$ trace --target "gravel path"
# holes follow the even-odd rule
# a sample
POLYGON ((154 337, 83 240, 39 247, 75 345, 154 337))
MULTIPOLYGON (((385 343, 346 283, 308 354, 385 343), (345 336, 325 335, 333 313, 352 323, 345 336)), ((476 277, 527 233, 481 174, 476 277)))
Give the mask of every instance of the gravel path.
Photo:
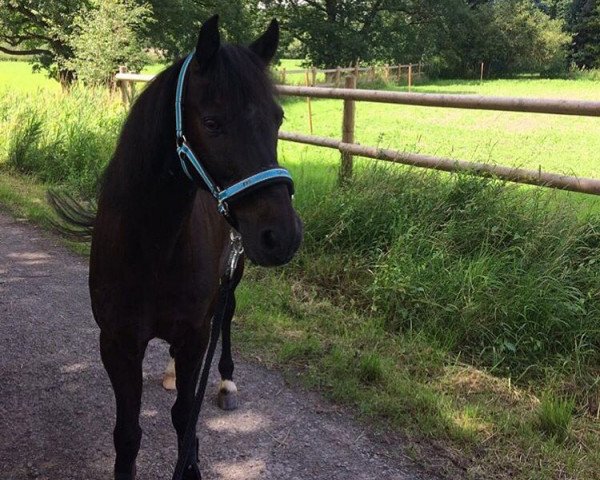
MULTIPOLYGON (((69 252, 55 239, 28 224, 0 213, 0 440, 0 479, 77 480, 111 479, 113 457, 112 434, 114 403, 108 379, 100 362, 97 342, 98 330, 90 311, 87 284, 87 266, 85 260, 69 252)), ((217 377, 213 375, 212 384, 199 424, 201 466, 204 479, 250 480, 255 479, 425 480, 431 478, 420 473, 397 453, 398 447, 377 439, 337 409, 315 395, 290 389, 278 374, 251 363, 237 360, 236 379, 240 394, 240 408, 234 412, 222 412, 214 405, 217 377)), ((141 424, 144 432, 138 463, 138 479, 170 479, 176 455, 175 436, 170 420, 170 410, 175 394, 161 389, 161 374, 168 356, 165 343, 154 341, 149 345, 144 366, 144 391, 141 424)))

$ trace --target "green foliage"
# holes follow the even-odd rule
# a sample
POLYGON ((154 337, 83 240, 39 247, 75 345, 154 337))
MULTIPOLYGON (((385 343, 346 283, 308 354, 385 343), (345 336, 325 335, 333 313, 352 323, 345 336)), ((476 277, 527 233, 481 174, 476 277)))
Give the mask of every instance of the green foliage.
POLYGON ((500 2, 468 2, 463 0, 373 1, 346 2, 341 0, 305 2, 274 1, 285 26, 303 46, 301 53, 315 65, 330 67, 352 63, 359 59, 365 62, 407 63, 422 60, 428 65, 428 74, 463 76, 478 74, 481 60, 489 66, 488 75, 502 75, 523 72, 558 72, 566 69, 566 47, 569 37, 562 32, 563 20, 552 19, 531 0, 507 0, 500 2))
POLYGON ((220 16, 220 26, 225 36, 230 42, 247 43, 260 31, 265 28, 265 10, 259 9, 257 0, 231 0, 226 2, 215 0, 150 0, 156 21, 150 28, 149 41, 152 46, 162 52, 169 60, 182 56, 192 50, 196 44, 198 32, 202 22, 217 12, 220 16))
POLYGON ((73 80, 73 73, 67 66, 65 62, 74 56, 70 41, 70 37, 73 32, 73 21, 82 8, 86 5, 87 0, 60 1, 32 0, 15 1, 11 0, 0 0, 0 51, 14 56, 33 56, 39 68, 44 68, 55 78, 60 79, 61 83, 68 84, 73 80))
POLYGON ((381 357, 375 353, 371 353, 362 355, 358 363, 358 377, 364 384, 376 384, 382 382, 385 377, 384 366, 383 368, 381 357))
POLYGON ((111 84, 113 76, 118 70, 119 65, 126 65, 130 71, 139 72, 149 58, 143 53, 146 46, 145 35, 147 31, 147 26, 151 21, 152 10, 147 4, 137 5, 134 0, 92 0, 89 6, 81 10, 74 20, 74 31, 71 38, 71 45, 74 51, 74 57, 66 63, 71 69, 77 72, 77 77, 86 84, 107 85, 111 84))
POLYGON ((554 438, 560 442, 564 441, 568 438, 570 427, 572 421, 575 404, 573 399, 565 399, 557 398, 551 394, 547 393, 542 396, 540 404, 537 411, 537 425, 540 430, 547 435, 554 438))
POLYGON ((527 72, 536 72, 559 73, 566 70, 566 47, 570 38, 562 31, 563 23, 559 20, 553 20, 528 0, 506 0, 502 2, 492 2, 481 5, 458 18, 452 29, 454 37, 444 45, 437 44, 432 61, 434 74, 438 72, 446 76, 479 76, 480 63, 484 61, 486 69, 486 77, 527 72))
MULTIPOLYGON (((418 60, 424 49, 418 47, 413 48, 419 39, 419 32, 426 21, 435 22, 440 16, 438 2, 423 0, 416 2, 400 0, 362 0, 350 2, 342 0, 318 0, 311 2, 304 2, 300 0, 275 0, 264 4, 272 7, 272 12, 284 21, 283 32, 290 32, 295 40, 301 42, 302 49, 292 43, 295 53, 308 58, 312 64, 322 67, 346 66, 360 60, 364 62, 387 61, 394 63, 418 60)), ((462 0, 445 0, 455 4, 462 0)))

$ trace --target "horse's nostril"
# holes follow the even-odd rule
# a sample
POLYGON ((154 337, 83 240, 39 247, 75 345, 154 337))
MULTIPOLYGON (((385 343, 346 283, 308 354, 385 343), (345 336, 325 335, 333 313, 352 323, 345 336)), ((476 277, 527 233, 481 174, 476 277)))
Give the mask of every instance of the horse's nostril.
POLYGON ((278 242, 274 233, 273 230, 267 229, 269 230, 264 230, 261 235, 261 237, 262 243, 265 248, 269 250, 273 250, 275 249, 279 246, 279 242, 278 242))

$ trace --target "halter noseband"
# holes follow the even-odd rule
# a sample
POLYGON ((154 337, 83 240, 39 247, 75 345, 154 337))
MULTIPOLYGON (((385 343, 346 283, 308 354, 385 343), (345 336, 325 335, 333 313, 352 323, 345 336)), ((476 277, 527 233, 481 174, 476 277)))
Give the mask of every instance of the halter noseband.
POLYGON ((218 211, 225 216, 229 216, 229 209, 227 201, 257 186, 275 182, 288 184, 289 190, 293 195, 293 184, 292 177, 285 168, 274 168, 262 171, 248 177, 226 188, 222 189, 216 184, 193 152, 183 132, 183 96, 186 73, 189 65, 194 56, 194 51, 188 55, 183 64, 178 79, 175 101, 177 150, 183 172, 190 180, 194 181, 194 177, 190 174, 190 170, 199 176, 218 203, 218 211))

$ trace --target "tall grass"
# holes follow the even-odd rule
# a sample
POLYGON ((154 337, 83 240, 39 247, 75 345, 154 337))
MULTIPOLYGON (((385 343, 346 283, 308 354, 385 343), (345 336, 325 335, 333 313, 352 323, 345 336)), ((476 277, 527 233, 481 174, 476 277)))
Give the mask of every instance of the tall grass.
POLYGON ((93 196, 100 176, 115 146, 116 139, 124 118, 124 110, 106 91, 80 88, 75 88, 69 93, 41 90, 28 94, 7 93, 0 98, 0 129, 8 133, 0 142, 0 147, 5 167, 21 173, 32 175, 47 183, 60 184, 85 196, 93 196))
POLYGON ((307 188, 320 189, 298 201, 306 227, 305 245, 293 268, 309 282, 317 285, 339 304, 351 305, 383 320, 390 335, 417 332, 424 334, 436 344, 459 354, 470 361, 518 379, 540 378, 550 369, 576 375, 579 388, 594 388, 600 371, 600 270, 600 218, 592 215, 581 219, 569 208, 555 208, 545 192, 508 186, 500 182, 467 177, 418 172, 411 169, 373 166, 359 173, 347 188, 341 189, 306 177, 300 180, 299 191, 307 188))

